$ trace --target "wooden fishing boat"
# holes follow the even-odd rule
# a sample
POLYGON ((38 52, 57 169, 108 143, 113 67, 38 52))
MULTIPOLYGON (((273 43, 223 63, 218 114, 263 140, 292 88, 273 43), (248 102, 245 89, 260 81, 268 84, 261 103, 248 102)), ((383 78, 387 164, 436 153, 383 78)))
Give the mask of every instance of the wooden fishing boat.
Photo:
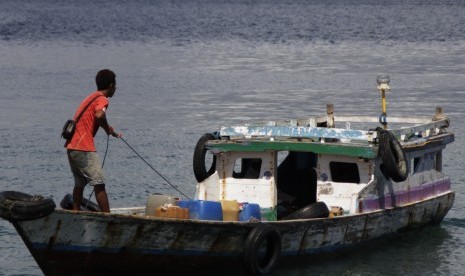
POLYGON ((382 94, 382 116, 335 116, 332 104, 327 106, 327 114, 292 120, 270 121, 223 127, 214 133, 205 134, 198 142, 194 155, 194 173, 198 181, 195 200, 173 200, 163 205, 137 207, 112 209, 110 214, 90 211, 73 211, 56 207, 51 199, 30 196, 17 192, 0 192, 0 215, 12 223, 41 269, 47 275, 85 275, 102 273, 127 274, 152 274, 163 270, 184 269, 213 269, 217 272, 239 269, 255 274, 269 273, 280 260, 332 251, 430 224, 440 223, 454 203, 454 194, 449 177, 442 173, 442 152, 448 144, 454 141, 454 134, 447 131, 450 122, 439 107, 432 117, 388 117, 385 108, 385 91, 389 90, 389 78, 378 78, 378 88, 382 94), (163 215, 163 210, 172 210, 163 215))

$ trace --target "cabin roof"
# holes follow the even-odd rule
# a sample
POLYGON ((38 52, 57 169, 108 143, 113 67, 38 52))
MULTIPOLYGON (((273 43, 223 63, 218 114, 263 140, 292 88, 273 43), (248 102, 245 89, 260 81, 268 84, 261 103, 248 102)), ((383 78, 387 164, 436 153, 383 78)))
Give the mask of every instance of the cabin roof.
MULTIPOLYGON (((377 117, 357 116, 321 116, 304 119, 259 122, 240 125, 221 127, 218 133, 220 140, 212 140, 207 143, 207 147, 213 152, 244 151, 266 151, 270 150, 295 151, 305 151, 323 154, 333 154, 367 158, 374 158, 377 154, 378 143, 377 139, 378 133, 376 127, 380 126, 377 117), (361 125, 364 129, 352 129, 350 125, 361 125), (347 128, 340 128, 337 124, 342 124, 347 128)), ((445 128, 449 126, 449 118, 443 117, 388 117, 388 130, 396 136, 402 144, 409 145, 420 143, 433 139, 437 139, 439 134, 443 133, 445 128)))

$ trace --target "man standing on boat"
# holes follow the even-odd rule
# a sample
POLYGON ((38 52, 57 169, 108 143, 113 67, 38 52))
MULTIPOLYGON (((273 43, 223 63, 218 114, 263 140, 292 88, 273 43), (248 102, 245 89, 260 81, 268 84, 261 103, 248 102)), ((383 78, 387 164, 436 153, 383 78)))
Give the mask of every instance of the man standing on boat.
POLYGON ((83 197, 84 187, 89 184, 94 187, 95 195, 98 204, 102 212, 110 212, 109 202, 105 188, 103 170, 96 149, 94 142, 94 138, 100 126, 105 130, 106 134, 119 138, 123 135, 117 132, 108 124, 105 113, 109 105, 109 99, 114 95, 116 88, 116 74, 109 69, 99 70, 96 76, 97 91, 93 92, 82 101, 77 110, 74 118, 79 118, 76 124, 76 129, 72 138, 66 141, 65 145, 69 162, 75 183, 73 191, 73 210, 80 210, 81 201, 83 197))

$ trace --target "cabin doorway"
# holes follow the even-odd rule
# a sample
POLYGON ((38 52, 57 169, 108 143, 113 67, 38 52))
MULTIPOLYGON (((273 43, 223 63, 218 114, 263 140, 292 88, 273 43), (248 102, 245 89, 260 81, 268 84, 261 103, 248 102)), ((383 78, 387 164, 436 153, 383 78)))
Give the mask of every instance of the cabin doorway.
POLYGON ((315 168, 317 164, 317 154, 310 152, 282 152, 278 153, 277 183, 278 193, 278 205, 278 217, 287 215, 286 213, 299 209, 316 202, 317 200, 317 174, 315 168))

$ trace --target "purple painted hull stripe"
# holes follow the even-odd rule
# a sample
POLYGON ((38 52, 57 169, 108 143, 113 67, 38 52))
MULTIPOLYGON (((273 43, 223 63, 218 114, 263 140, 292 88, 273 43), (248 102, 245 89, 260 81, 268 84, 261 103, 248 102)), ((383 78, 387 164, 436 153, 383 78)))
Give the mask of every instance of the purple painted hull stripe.
POLYGON ((359 201, 359 212, 365 212, 394 207, 407 204, 416 202, 431 197, 450 191, 451 187, 451 183, 449 177, 442 180, 424 184, 419 187, 404 191, 398 191, 393 194, 385 194, 384 198, 366 199, 359 201))

